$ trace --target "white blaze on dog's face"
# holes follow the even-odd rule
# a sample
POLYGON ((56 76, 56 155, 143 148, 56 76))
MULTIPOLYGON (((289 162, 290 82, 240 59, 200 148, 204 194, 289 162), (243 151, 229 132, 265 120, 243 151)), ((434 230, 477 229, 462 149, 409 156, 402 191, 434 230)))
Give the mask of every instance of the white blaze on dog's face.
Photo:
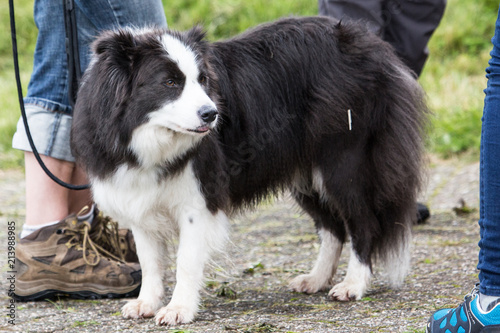
POLYGON ((172 36, 166 34, 161 37, 161 42, 168 54, 171 61, 176 64, 184 76, 184 82, 179 82, 180 80, 174 77, 168 79, 165 84, 176 90, 182 85, 182 93, 177 100, 166 102, 162 108, 150 115, 150 122, 162 125, 174 131, 190 134, 203 134, 207 132, 215 126, 217 115, 216 107, 205 91, 202 85, 206 83, 207 78, 200 71, 195 53, 180 41, 172 36))
POLYGON ((160 108, 151 111, 147 116, 147 121, 133 131, 130 147, 138 158, 141 164, 145 166, 171 160, 181 155, 216 126, 218 115, 216 105, 207 94, 208 78, 201 67, 196 54, 180 40, 168 34, 164 34, 159 39, 165 51, 165 66, 169 68, 167 76, 161 78, 165 87, 164 101, 159 102, 160 108))

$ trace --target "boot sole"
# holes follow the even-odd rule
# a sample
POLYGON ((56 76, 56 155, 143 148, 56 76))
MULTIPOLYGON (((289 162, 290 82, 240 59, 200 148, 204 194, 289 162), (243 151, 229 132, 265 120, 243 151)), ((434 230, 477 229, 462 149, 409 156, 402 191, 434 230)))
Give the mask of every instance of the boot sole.
POLYGON ((61 297, 67 297, 67 298, 83 300, 90 299, 94 300, 97 299, 106 299, 125 298, 134 297, 138 296, 140 289, 141 285, 138 285, 135 289, 129 292, 123 293, 102 293, 102 294, 91 291, 72 291, 70 292, 51 289, 45 290, 29 295, 23 296, 15 294, 12 295, 12 298, 17 301, 24 302, 33 301, 37 301, 49 299, 53 299, 61 297))

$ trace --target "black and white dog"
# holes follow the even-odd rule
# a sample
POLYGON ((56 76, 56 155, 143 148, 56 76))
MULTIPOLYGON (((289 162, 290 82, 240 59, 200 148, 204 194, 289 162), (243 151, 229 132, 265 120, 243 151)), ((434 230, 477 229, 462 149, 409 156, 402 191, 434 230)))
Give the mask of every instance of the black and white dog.
POLYGON ((78 161, 88 172, 95 200, 100 208, 133 231, 143 276, 139 299, 128 302, 121 311, 125 317, 134 318, 155 316, 158 324, 190 323, 197 313, 205 265, 214 251, 220 251, 228 237, 228 215, 243 208, 252 207, 268 195, 290 190, 297 202, 314 220, 321 242, 318 258, 310 273, 296 277, 289 283, 292 290, 313 294, 329 286, 338 264, 343 244, 350 238, 351 254, 345 279, 330 290, 330 298, 340 300, 360 299, 369 285, 373 262, 378 259, 386 268, 391 284, 401 284, 408 267, 411 226, 416 217, 415 204, 420 181, 423 128, 427 112, 421 88, 387 43, 373 35, 361 24, 340 22, 324 17, 284 19, 260 26, 234 38, 222 42, 208 43, 199 27, 184 33, 155 29, 128 29, 103 33, 93 45, 94 56, 80 89, 74 115, 72 146, 78 161), (177 234, 179 238, 177 257, 176 285, 170 303, 163 307, 166 240, 177 234))

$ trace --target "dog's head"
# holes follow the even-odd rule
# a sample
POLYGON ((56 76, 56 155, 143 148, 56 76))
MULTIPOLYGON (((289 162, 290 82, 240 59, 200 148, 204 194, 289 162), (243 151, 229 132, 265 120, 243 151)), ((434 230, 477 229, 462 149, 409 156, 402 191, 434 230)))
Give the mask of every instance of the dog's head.
MULTIPOLYGON (((208 43, 203 40, 205 34, 197 27, 187 32, 182 33, 161 29, 126 29, 104 32, 93 44, 94 55, 90 65, 84 76, 77 100, 73 130, 83 131, 90 127, 95 128, 93 143, 99 145, 101 149, 120 151, 121 147, 127 147, 123 154, 132 153, 140 164, 160 163, 166 159, 171 159, 182 153, 216 127, 218 114, 213 86, 215 77, 206 58, 208 43)), ((78 138, 72 142, 74 146, 82 144, 78 138)))

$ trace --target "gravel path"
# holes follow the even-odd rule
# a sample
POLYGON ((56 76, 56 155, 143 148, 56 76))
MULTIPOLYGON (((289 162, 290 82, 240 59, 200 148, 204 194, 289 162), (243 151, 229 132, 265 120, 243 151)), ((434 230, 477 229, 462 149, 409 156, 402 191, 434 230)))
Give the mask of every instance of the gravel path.
MULTIPOLYGON (((169 328, 155 326, 152 319, 128 320, 122 318, 119 311, 125 300, 80 301, 64 299, 54 302, 14 303, 15 326, 9 323, 10 303, 7 294, 10 285, 7 261, 7 222, 14 221, 19 232, 24 218, 24 181, 21 171, 0 171, 0 243, 3 249, 0 253, 0 265, 2 272, 0 283, 2 311, 0 325, 0 332, 154 332, 158 331, 177 332, 423 332, 427 319, 433 310, 446 306, 455 306, 477 281, 476 263, 478 247, 478 163, 467 163, 459 160, 447 161, 430 160, 428 187, 421 200, 429 205, 433 215, 427 223, 414 228, 414 233, 411 270, 401 290, 390 290, 377 270, 371 289, 362 301, 345 303, 327 301, 327 292, 311 295, 294 293, 286 289, 289 279, 310 269, 318 251, 318 244, 313 225, 307 216, 302 214, 286 196, 261 206, 258 210, 233 220, 233 245, 228 248, 228 256, 217 261, 218 267, 211 271, 202 299, 203 305, 198 318, 192 324, 169 328), (452 211, 461 200, 477 211, 464 215, 458 215, 452 211), (220 296, 221 292, 233 291, 236 297, 220 296)), ((344 253, 334 282, 340 282, 346 271, 348 250, 344 253)), ((169 280, 168 296, 172 292, 173 280, 169 280)))

